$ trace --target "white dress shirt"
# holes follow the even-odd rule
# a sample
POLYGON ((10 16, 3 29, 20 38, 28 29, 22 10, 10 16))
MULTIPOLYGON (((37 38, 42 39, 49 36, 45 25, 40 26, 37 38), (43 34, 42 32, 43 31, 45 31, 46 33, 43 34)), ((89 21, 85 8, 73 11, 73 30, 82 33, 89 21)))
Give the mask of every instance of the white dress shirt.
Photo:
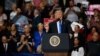
MULTIPOLYGON (((59 28, 62 27, 58 24, 60 24, 60 21, 57 22, 57 27, 58 33, 61 33, 61 29, 59 28)), ((62 24, 62 21, 61 22, 62 24)))
POLYGON ((3 44, 4 46, 6 52, 8 48, 8 43, 5 43, 3 44))

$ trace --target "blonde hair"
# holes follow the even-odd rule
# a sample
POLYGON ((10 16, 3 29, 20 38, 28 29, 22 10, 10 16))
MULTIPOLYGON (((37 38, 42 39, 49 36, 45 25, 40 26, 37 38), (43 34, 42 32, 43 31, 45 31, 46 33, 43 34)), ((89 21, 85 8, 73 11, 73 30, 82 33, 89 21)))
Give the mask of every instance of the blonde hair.
POLYGON ((40 22, 37 26, 37 27, 41 26, 45 26, 41 23, 40 22))

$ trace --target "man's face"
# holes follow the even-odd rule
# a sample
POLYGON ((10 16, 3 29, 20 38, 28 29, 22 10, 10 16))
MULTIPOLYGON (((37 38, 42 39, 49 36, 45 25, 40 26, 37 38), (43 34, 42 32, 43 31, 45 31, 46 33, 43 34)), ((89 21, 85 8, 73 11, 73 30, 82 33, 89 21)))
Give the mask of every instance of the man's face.
POLYGON ((55 15, 55 19, 61 18, 60 19, 63 17, 63 12, 61 10, 57 10, 59 11, 56 11, 54 15, 55 15))
POLYGON ((6 36, 3 36, 2 39, 2 43, 7 43, 7 40, 6 36))
POLYGON ((75 6, 74 5, 74 2, 73 1, 69 1, 70 8, 71 7, 75 6))
POLYGON ((24 25, 24 32, 30 32, 30 27, 26 25, 25 27, 24 25))
POLYGON ((31 4, 29 3, 27 3, 25 9, 28 10, 31 8, 31 4))

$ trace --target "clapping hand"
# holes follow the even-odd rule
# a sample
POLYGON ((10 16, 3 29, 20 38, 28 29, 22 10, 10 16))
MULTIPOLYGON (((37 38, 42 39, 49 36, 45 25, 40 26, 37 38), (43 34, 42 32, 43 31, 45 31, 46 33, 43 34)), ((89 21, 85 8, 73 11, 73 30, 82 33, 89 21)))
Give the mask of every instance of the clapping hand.
POLYGON ((23 45, 27 45, 28 43, 28 41, 23 41, 23 45))

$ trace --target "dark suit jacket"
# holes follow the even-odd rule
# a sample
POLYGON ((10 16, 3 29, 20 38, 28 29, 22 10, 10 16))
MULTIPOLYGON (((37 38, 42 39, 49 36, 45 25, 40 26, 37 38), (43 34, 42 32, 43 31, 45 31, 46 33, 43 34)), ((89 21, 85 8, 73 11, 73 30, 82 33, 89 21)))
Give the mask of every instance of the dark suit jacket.
POLYGON ((15 46, 9 43, 8 44, 7 51, 5 51, 5 49, 3 45, 3 43, 1 43, 0 48, 0 52, 1 54, 8 53, 14 53, 16 48, 13 47, 15 46))
MULTIPOLYGON (((62 32, 60 33, 68 33, 70 28, 70 24, 69 21, 62 20, 62 32)), ((49 33, 58 33, 57 22, 58 21, 55 21, 49 24, 49 33)))
POLYGON ((66 0, 66 4, 64 6, 63 0, 59 0, 59 2, 58 2, 60 6, 61 6, 63 11, 69 6, 69 1, 71 0, 66 0))
POLYGON ((33 22, 32 20, 33 24, 32 22, 33 28, 32 27, 33 31, 37 31, 38 29, 37 30, 37 25, 40 23, 42 23, 42 20, 40 15, 38 16, 33 18, 33 22))

